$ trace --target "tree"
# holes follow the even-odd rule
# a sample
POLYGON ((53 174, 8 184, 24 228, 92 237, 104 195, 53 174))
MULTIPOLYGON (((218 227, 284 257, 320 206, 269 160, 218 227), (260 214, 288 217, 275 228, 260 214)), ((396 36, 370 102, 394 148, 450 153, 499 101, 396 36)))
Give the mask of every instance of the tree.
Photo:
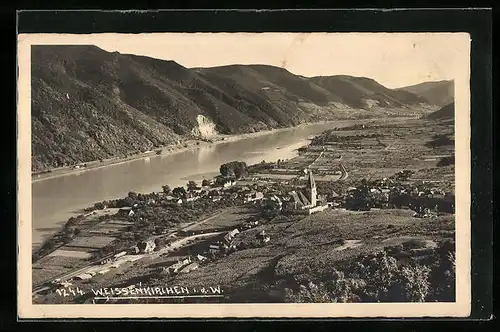
POLYGON ((172 194, 176 197, 180 198, 184 198, 185 197, 187 193, 184 187, 177 187, 173 189, 172 194))
POLYGON ((155 245, 155 249, 157 250, 164 246, 165 244, 165 239, 161 238, 156 238, 154 241, 155 245))
POLYGON ((128 197, 134 199, 134 200, 138 198, 138 197, 137 193, 133 192, 129 192, 128 195, 128 197))
POLYGON ((244 162, 237 161, 234 161, 227 163, 220 166, 220 174, 226 177, 235 177, 238 179, 247 175, 248 173, 248 168, 246 163, 244 162))
POLYGON ((196 189, 197 187, 197 183, 194 181, 189 181, 187 184, 187 189, 188 191, 192 191, 196 189))
POLYGON ((171 189, 168 184, 166 184, 162 186, 163 193, 167 195, 170 194, 171 190, 171 189))
POLYGON ((104 209, 104 204, 101 202, 97 202, 99 203, 95 203, 94 208, 100 210, 104 209))
POLYGON ((209 181, 206 179, 205 178, 202 182, 202 186, 209 186, 210 185, 210 181, 209 181))

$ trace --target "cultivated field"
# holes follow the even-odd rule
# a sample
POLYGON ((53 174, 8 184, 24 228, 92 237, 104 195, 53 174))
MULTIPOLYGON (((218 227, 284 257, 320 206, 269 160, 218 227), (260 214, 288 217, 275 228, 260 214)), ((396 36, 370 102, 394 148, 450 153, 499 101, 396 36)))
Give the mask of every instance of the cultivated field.
MULTIPOLYGON (((280 163, 279 168, 292 170, 299 174, 304 168, 309 167, 314 173, 318 181, 326 180, 333 181, 339 179, 340 165, 344 165, 348 172, 348 178, 345 183, 356 182, 362 179, 373 179, 389 177, 404 169, 416 172, 410 180, 434 182, 437 188, 454 191, 454 164, 440 166, 440 161, 444 158, 454 156, 454 149, 453 122, 439 121, 428 121, 421 119, 409 119, 404 122, 397 121, 393 123, 382 124, 378 122, 367 123, 364 127, 342 128, 334 129, 315 138, 311 145, 302 148, 298 157, 280 163)), ((274 170, 268 170, 269 177, 280 178, 276 175, 274 170)), ((265 177, 264 171, 260 170, 258 176, 265 177)))
POLYGON ((336 266, 337 262, 353 259, 361 255, 372 253, 387 247, 393 247, 416 240, 423 241, 432 245, 446 241, 454 241, 454 215, 443 215, 433 219, 417 219, 412 217, 413 212, 404 210, 384 210, 364 212, 350 212, 329 209, 303 219, 294 221, 280 220, 245 231, 238 235, 237 242, 247 242, 251 248, 237 251, 186 275, 178 276, 174 283, 178 285, 186 284, 194 286, 222 285, 228 294, 232 294, 237 298, 252 295, 245 291, 249 285, 273 285, 279 282, 300 275, 307 275, 311 278, 326 272, 336 266), (271 237, 267 245, 261 247, 256 244, 255 235, 263 230, 271 237))
POLYGON ((251 218, 257 214, 256 210, 246 206, 242 206, 228 209, 222 213, 218 214, 214 217, 208 220, 193 227, 188 228, 191 231, 202 231, 206 232, 211 231, 217 231, 230 230, 240 225, 251 218))

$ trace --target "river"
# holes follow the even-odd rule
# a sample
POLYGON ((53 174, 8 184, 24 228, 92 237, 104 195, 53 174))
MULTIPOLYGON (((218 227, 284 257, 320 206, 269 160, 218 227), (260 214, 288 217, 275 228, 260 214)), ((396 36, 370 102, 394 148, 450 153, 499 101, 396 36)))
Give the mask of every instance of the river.
POLYGON ((328 123, 312 124, 273 132, 249 138, 202 147, 169 155, 160 155, 95 169, 91 169, 78 173, 32 182, 32 204, 33 247, 38 246, 43 240, 57 232, 69 217, 82 213, 82 209, 100 201, 124 197, 131 191, 142 193, 161 191, 161 186, 167 184, 172 187, 186 184, 188 180, 200 180, 217 175, 221 164, 235 160, 244 161, 248 164, 255 164, 263 160, 272 161, 291 158, 295 156, 299 147, 307 144, 310 137, 333 127, 349 125, 360 121, 340 121, 334 124, 328 123))

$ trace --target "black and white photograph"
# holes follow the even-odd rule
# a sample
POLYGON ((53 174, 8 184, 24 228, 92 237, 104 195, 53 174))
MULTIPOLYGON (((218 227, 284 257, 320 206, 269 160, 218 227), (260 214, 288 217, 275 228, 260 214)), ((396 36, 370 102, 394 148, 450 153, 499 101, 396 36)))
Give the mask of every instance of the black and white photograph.
POLYGON ((234 310, 254 305, 261 315, 279 315, 295 305, 299 313, 328 303, 332 315, 374 313, 372 304, 385 305, 387 315, 403 309, 407 315, 451 314, 458 303, 464 315, 470 305, 469 272, 469 69, 469 35, 464 33, 153 33, 149 34, 27 35, 19 37, 20 92, 19 124, 27 132, 19 141, 25 163, 19 165, 19 174, 26 177, 23 191, 26 207, 20 215, 20 287, 24 303, 36 315, 73 317, 103 315, 114 307, 115 315, 138 315, 135 306, 150 315, 185 316, 203 315, 201 307, 216 315, 236 315, 234 310))

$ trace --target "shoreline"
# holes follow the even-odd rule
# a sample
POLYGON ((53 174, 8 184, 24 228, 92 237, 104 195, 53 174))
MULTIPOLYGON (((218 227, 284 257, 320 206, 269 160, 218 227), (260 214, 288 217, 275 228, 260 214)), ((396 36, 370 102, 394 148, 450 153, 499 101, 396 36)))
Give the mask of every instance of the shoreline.
MULTIPOLYGON (((125 158, 121 157, 114 157, 105 159, 101 162, 97 160, 86 162, 82 162, 79 164, 87 164, 87 167, 80 169, 75 169, 67 167, 53 168, 39 174, 31 174, 32 184, 36 182, 72 175, 102 168, 139 160, 152 157, 163 156, 169 156, 206 146, 210 146, 263 136, 275 133, 313 125, 317 125, 333 123, 338 124, 345 122, 365 123, 366 122, 377 122, 383 119, 387 120, 387 118, 373 118, 328 120, 304 123, 291 127, 277 128, 250 133, 234 134, 232 135, 220 134, 214 137, 212 143, 201 139, 190 139, 175 145, 165 146, 160 148, 156 148, 146 153, 136 154, 125 158), (161 149, 161 154, 155 154, 161 149)), ((408 116, 397 116, 389 118, 395 120, 414 119, 414 117, 408 116)))
POLYGON ((82 163, 88 166, 81 169, 75 169, 67 167, 57 168, 50 169, 44 173, 36 174, 31 173, 32 183, 80 173, 139 160, 152 157, 169 156, 206 146, 210 146, 263 136, 283 131, 295 129, 311 125, 316 125, 332 123, 337 123, 347 121, 372 121, 375 119, 344 119, 342 120, 333 120, 304 123, 292 127, 280 128, 276 128, 257 132, 228 135, 221 134, 214 137, 212 142, 208 142, 198 139, 187 140, 179 144, 161 147, 150 151, 150 152, 133 155, 125 158, 121 157, 114 157, 105 159, 101 162, 97 160, 82 163), (161 149, 161 154, 155 154, 161 149))

